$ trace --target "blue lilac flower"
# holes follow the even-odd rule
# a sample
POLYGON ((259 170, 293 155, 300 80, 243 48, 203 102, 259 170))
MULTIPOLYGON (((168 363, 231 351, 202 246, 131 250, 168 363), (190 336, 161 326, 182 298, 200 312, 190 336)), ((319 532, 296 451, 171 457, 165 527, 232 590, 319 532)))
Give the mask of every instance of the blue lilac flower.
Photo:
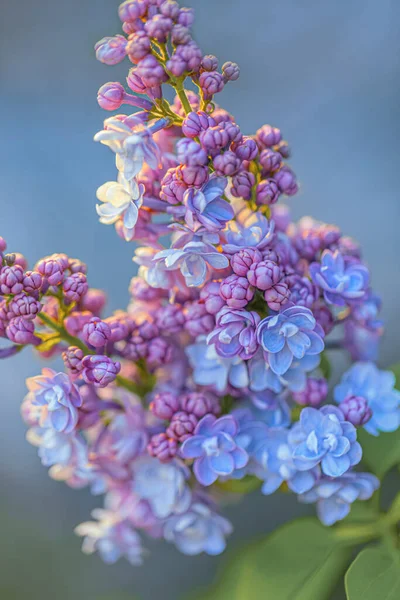
POLYGON ((139 535, 126 520, 122 520, 118 515, 113 512, 100 509, 96 509, 92 512, 92 516, 98 521, 83 522, 75 528, 75 533, 80 536, 84 537, 82 551, 87 554, 91 554, 98 551, 103 561, 108 564, 114 564, 119 558, 124 557, 133 565, 137 566, 142 564, 144 554, 139 535))
POLYGON ((256 335, 256 328, 260 320, 259 315, 255 312, 242 309, 235 309, 225 306, 216 316, 216 328, 211 332, 207 338, 207 343, 214 343, 216 350, 220 356, 227 357, 239 356, 244 359, 248 359, 252 357, 258 349, 258 345, 256 335))
POLYGON ((77 386, 72 383, 68 376, 64 373, 58 373, 48 368, 43 368, 41 376, 32 377, 27 379, 27 385, 29 392, 29 396, 32 404, 43 407, 40 422, 41 427, 50 427, 59 432, 70 433, 75 429, 78 421, 78 409, 82 404, 82 400, 77 386))
POLYGON ((340 520, 344 519, 349 513, 351 508, 351 504, 357 500, 368 500, 378 488, 380 484, 379 479, 370 473, 349 472, 337 478, 324 477, 317 481, 311 490, 298 496, 298 500, 303 503, 316 503, 318 516, 323 524, 329 526, 340 520))
POLYGON ((215 482, 219 476, 228 476, 236 469, 244 467, 248 460, 248 453, 236 443, 235 437, 238 432, 238 426, 233 417, 229 415, 224 416, 218 419, 212 415, 207 415, 198 422, 193 436, 185 440, 181 448, 181 456, 186 459, 195 459, 193 469, 197 480, 203 485, 208 486, 215 482))
POLYGON ((320 362, 320 355, 305 355, 302 359, 293 361, 289 369, 282 375, 278 375, 273 372, 268 362, 265 360, 263 351, 260 348, 255 355, 248 362, 249 386, 252 391, 257 392, 268 390, 279 393, 286 389, 295 392, 301 391, 305 388, 307 381, 307 374, 317 368, 320 362))
POLYGON ((400 424, 400 391, 394 389, 395 383, 395 375, 390 371, 379 370, 374 363, 368 362, 358 362, 351 367, 342 377, 341 382, 335 387, 334 394, 334 398, 336 402, 340 403, 350 396, 360 396, 365 398, 372 413, 372 418, 363 426, 369 433, 376 436, 381 432, 389 432, 397 430, 400 424))
POLYGON ((290 442, 289 434, 289 430, 285 428, 268 429, 268 434, 263 441, 258 447, 254 457, 258 465, 254 472, 259 478, 263 480, 263 484, 261 489, 263 494, 269 495, 275 492, 281 485, 285 481, 290 489, 297 493, 302 493, 309 490, 313 485, 318 477, 320 471, 315 466, 305 470, 299 469, 293 458, 293 448, 290 442))
POLYGON ((224 551, 226 544, 226 536, 230 534, 233 529, 230 522, 213 511, 210 507, 203 503, 199 502, 194 502, 186 513, 168 518, 164 526, 164 536, 166 540, 174 543, 181 552, 187 555, 194 555, 204 552, 210 555, 217 555, 224 551))
POLYGON ((286 393, 277 394, 268 389, 262 391, 252 392, 249 396, 253 406, 253 413, 256 419, 266 423, 270 427, 286 427, 290 425, 291 421, 291 411, 286 399, 286 393))
POLYGON ((132 464, 132 491, 140 498, 148 501, 155 516, 161 519, 165 518, 173 514, 180 514, 187 510, 190 504, 191 498, 191 493, 186 483, 188 472, 184 466, 176 462, 162 463, 156 458, 145 456, 136 459, 132 464))
POLYGON ((227 201, 222 198, 227 182, 225 177, 213 177, 199 189, 191 187, 184 193, 183 202, 186 208, 185 219, 188 226, 193 230, 198 222, 209 231, 217 231, 223 228, 227 222, 233 218, 234 214, 233 208, 227 201))
POLYGON ((257 473, 259 466, 255 459, 256 453, 265 440, 268 435, 268 428, 267 423, 262 420, 257 418, 257 411, 248 402, 238 408, 234 409, 231 414, 234 418, 238 426, 238 432, 235 440, 238 446, 245 450, 249 458, 248 462, 243 467, 235 469, 226 479, 242 479, 245 475, 257 473))
POLYGON ((199 385, 212 386, 219 392, 223 392, 227 388, 228 384, 239 389, 247 387, 249 381, 248 372, 246 364, 240 357, 224 358, 218 354, 214 345, 207 345, 206 340, 199 340, 194 344, 187 346, 185 350, 192 368, 194 382, 199 385))
POLYGON ((327 303, 342 306, 349 302, 360 299, 365 295, 369 282, 369 273, 367 268, 363 265, 357 262, 351 262, 347 264, 342 254, 338 251, 325 250, 322 255, 320 263, 315 262, 310 265, 310 274, 314 283, 320 287, 324 293, 324 297, 327 303))
POLYGON ((230 254, 234 254, 244 248, 257 248, 261 250, 271 243, 273 237, 274 227, 274 222, 269 220, 259 212, 254 212, 247 208, 241 208, 235 219, 229 222, 225 231, 225 236, 226 242, 223 246, 224 251, 230 254))
POLYGON ((227 257, 217 251, 212 245, 201 242, 190 242, 181 249, 176 249, 172 248, 160 251, 155 255, 154 260, 157 262, 162 262, 165 266, 167 270, 173 270, 180 269, 188 287, 198 287, 205 283, 208 268, 219 270, 226 268, 229 264, 227 257))
POLYGON ((301 360, 307 355, 319 355, 324 348, 323 333, 309 309, 301 306, 293 306, 276 315, 267 317, 260 322, 257 328, 257 337, 264 350, 264 355, 274 373, 279 376, 284 375, 290 367, 294 359, 301 360))
POLYGON ((333 405, 326 405, 319 409, 307 407, 301 411, 299 422, 294 425, 290 431, 289 442, 292 446, 294 463, 299 470, 306 471, 320 464, 324 474, 330 477, 340 477, 352 467, 360 462, 362 454, 361 446, 357 441, 357 435, 355 427, 344 419, 342 412, 333 405))
POLYGON ((380 342, 383 332, 383 321, 377 317, 381 308, 381 299, 370 291, 363 300, 353 306, 349 318, 345 320, 344 327, 344 345, 350 353, 353 360, 368 361, 377 361, 380 342))

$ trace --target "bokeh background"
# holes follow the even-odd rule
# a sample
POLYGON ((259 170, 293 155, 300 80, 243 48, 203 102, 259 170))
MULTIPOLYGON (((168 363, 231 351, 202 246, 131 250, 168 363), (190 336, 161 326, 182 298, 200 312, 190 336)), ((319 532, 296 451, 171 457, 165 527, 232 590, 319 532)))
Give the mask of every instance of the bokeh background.
MULTIPOLYGON (((373 277, 373 286, 382 293, 387 330, 382 349, 381 364, 385 366, 400 358, 398 300, 400 294, 399 223, 400 3, 396 0, 341 0, 334 2, 315 0, 251 0, 188 0, 196 10, 195 34, 204 52, 239 62, 242 70, 240 80, 226 87, 219 101, 236 116, 243 131, 251 133, 266 122, 279 126, 294 150, 292 164, 301 182, 301 193, 290 202, 295 215, 312 214, 317 218, 335 223, 362 243, 373 277)), ((0 93, 1 125, 0 164, 0 234, 7 239, 10 249, 22 252, 32 261, 55 251, 77 256, 88 263, 91 285, 108 289, 110 309, 127 304, 127 284, 134 271, 131 247, 115 236, 114 229, 98 224, 94 208, 96 187, 114 177, 113 158, 107 149, 91 142, 94 133, 100 129, 104 114, 96 104, 97 87, 109 80, 123 81, 128 64, 109 68, 95 61, 92 45, 103 36, 120 32, 116 0, 0 0, 0 93)), ((75 492, 49 479, 34 450, 24 439, 25 429, 19 415, 19 406, 25 392, 24 379, 39 372, 40 363, 28 351, 0 366, 0 474, 0 598, 6 600, 36 599, 79 600, 130 598, 175 600, 212 580, 221 559, 205 557, 186 558, 164 543, 149 544, 152 553, 141 570, 123 563, 107 568, 97 558, 80 555, 80 541, 71 533, 75 525, 88 518, 91 509, 101 502, 86 491, 75 492)), ((235 525, 232 547, 293 517, 308 511, 289 496, 264 497, 253 495, 226 508, 235 525)))

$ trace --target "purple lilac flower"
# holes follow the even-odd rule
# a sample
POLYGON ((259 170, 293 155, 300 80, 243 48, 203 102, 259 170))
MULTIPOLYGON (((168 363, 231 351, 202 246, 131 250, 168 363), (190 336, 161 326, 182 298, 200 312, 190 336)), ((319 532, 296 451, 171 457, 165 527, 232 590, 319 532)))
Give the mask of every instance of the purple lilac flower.
POLYGON ((213 556, 222 553, 226 546, 226 542, 225 537, 231 533, 233 528, 230 522, 213 511, 207 504, 195 501, 190 507, 187 512, 181 515, 169 517, 164 526, 164 536, 167 541, 173 542, 182 553, 188 555, 196 555, 202 552, 213 556))
POLYGON ((200 223, 206 227, 208 231, 217 231, 224 227, 227 222, 232 219, 234 213, 230 204, 222 198, 227 182, 224 177, 213 177, 200 189, 189 188, 185 193, 183 197, 183 202, 186 208, 185 221, 191 229, 195 228, 196 223, 200 223))
POLYGON ((35 271, 36 270, 45 278, 46 278, 49 284, 57 286, 63 281, 64 277, 64 272, 68 265, 68 259, 62 255, 55 254, 44 258, 39 261, 35 267, 35 271))
POLYGON ((152 511, 157 518, 164 519, 174 514, 180 514, 186 511, 189 507, 191 500, 191 493, 186 483, 188 473, 185 467, 177 462, 162 463, 156 458, 143 456, 138 458, 133 462, 132 467, 133 478, 132 483, 132 491, 140 498, 149 502, 152 511))
POLYGON ((88 355, 83 358, 82 363, 82 374, 84 379, 87 383, 92 384, 96 387, 105 387, 114 381, 121 368, 121 364, 117 361, 113 361, 110 357, 103 355, 88 355))
POLYGON ((245 362, 239 357, 227 358, 221 357, 216 350, 215 345, 207 345, 206 341, 200 340, 195 344, 187 346, 185 350, 193 370, 193 379, 196 384, 204 386, 212 386, 219 392, 223 392, 227 389, 228 384, 235 388, 241 389, 247 387, 249 383, 249 376, 245 362))
POLYGON ((230 254, 236 253, 243 248, 256 248, 261 250, 271 243, 274 229, 273 222, 269 222, 260 212, 254 212, 247 208, 242 208, 236 216, 235 220, 231 220, 227 225, 227 229, 225 232, 226 243, 223 247, 224 251, 230 254))
POLYGON ((240 73, 240 69, 238 64, 234 62, 228 61, 223 64, 221 68, 225 83, 227 81, 236 81, 239 77, 240 73))
POLYGON ((257 329, 257 337, 264 350, 264 355, 274 373, 278 375, 284 375, 291 365, 294 359, 299 360, 308 355, 319 355, 324 348, 323 333, 317 324, 310 310, 299 306, 295 306, 286 309, 274 316, 267 317, 260 322, 257 329))
POLYGON ((364 426, 368 433, 377 436, 381 432, 388 432, 397 430, 400 425, 400 391, 394 389, 395 383, 395 377, 392 372, 380 370, 372 362, 357 362, 342 377, 341 382, 334 388, 334 398, 336 402, 340 404, 345 401, 350 396, 358 396, 364 398, 368 403, 369 408, 372 412, 372 417, 364 426))
POLYGON ((360 462, 362 454, 361 446, 357 441, 357 435, 355 427, 344 419, 343 413, 333 405, 325 405, 320 410, 308 407, 301 410, 300 421, 293 426, 289 435, 289 441, 293 448, 293 457, 294 463, 299 470, 306 471, 320 464, 323 473, 330 477, 338 477, 344 474, 353 466, 360 462))
POLYGON ((342 306, 349 302, 361 299, 365 295, 369 282, 369 274, 368 270, 364 265, 357 263, 351 263, 347 266, 344 258, 339 251, 332 252, 329 250, 325 250, 322 255, 320 263, 312 263, 310 266, 310 274, 314 283, 320 287, 324 293, 324 297, 327 303, 342 306))
POLYGON ((35 271, 26 271, 24 275, 23 284, 23 288, 26 293, 30 295, 37 296, 42 287, 43 283, 43 276, 39 272, 35 271))
POLYGON ((207 336, 207 343, 214 343, 217 353, 223 357, 231 357, 238 356, 243 359, 249 359, 255 354, 258 348, 256 333, 256 329, 260 319, 259 315, 253 311, 250 312, 242 309, 234 309, 227 306, 222 308, 216 317, 216 328, 207 336))
POLYGON ((238 431, 238 427, 233 417, 228 415, 218 419, 212 415, 205 415, 198 424, 193 435, 184 442, 180 450, 182 458, 189 459, 195 459, 193 469, 197 480, 203 485, 208 486, 215 482, 219 476, 226 476, 232 473, 235 469, 244 467, 248 460, 248 454, 235 442, 235 437, 238 431))
POLYGON ((276 171, 280 168, 282 161, 282 157, 279 152, 275 152, 269 148, 263 150, 260 154, 259 160, 262 167, 265 173, 270 174, 276 171))
POLYGON ((318 516, 323 524, 329 526, 345 518, 349 513, 351 508, 351 504, 357 500, 368 500, 379 487, 380 484, 379 479, 370 473, 350 472, 336 478, 323 477, 316 482, 312 489, 299 496, 298 500, 303 503, 316 503, 318 516))
POLYGON ((212 315, 207 310, 204 303, 197 301, 186 303, 184 310, 185 322, 184 326, 186 330, 191 336, 195 338, 200 335, 206 335, 212 330, 215 325, 215 321, 212 315))
POLYGON ((28 378, 26 382, 29 391, 28 395, 33 405, 42 407, 42 411, 40 421, 40 425, 45 428, 54 428, 57 432, 70 433, 76 428, 78 420, 78 409, 82 404, 82 399, 80 395, 79 390, 70 380, 66 374, 62 373, 58 373, 48 368, 42 369, 42 375, 28 378))
POLYGON ((344 326, 345 336, 344 345, 350 353, 353 360, 370 361, 375 361, 378 356, 379 345, 383 332, 383 321, 377 317, 381 308, 381 299, 369 291, 362 301, 352 306, 350 317, 345 321, 344 326))
MULTIPOLYGON (((326 378, 318 378, 308 377, 305 389, 293 393, 293 398, 296 403, 302 406, 306 406, 317 407, 321 405, 328 395, 328 384, 326 378)), ((352 420, 345 415, 345 418, 354 424, 352 420)))
POLYGON ((279 171, 274 174, 273 178, 278 187, 280 192, 285 194, 291 196, 297 193, 298 187, 295 175, 290 168, 285 165, 279 171))
POLYGON ((96 509, 92 512, 92 516, 98 521, 83 522, 75 528, 75 533, 80 536, 84 537, 82 551, 86 554, 91 554, 98 551, 103 561, 108 564, 113 564, 118 561, 121 557, 125 557, 132 565, 137 566, 142 564, 144 554, 139 535, 126 520, 122 520, 115 512, 108 511, 100 509, 96 509))

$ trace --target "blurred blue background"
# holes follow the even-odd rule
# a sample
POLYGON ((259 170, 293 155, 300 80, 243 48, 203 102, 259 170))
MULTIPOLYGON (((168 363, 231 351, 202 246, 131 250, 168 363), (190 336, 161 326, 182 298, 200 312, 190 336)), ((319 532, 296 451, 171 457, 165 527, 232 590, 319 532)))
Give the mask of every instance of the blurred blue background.
MULTIPOLYGON (((219 102, 236 115, 243 131, 250 133, 266 122, 279 126, 293 149, 292 165, 301 182, 301 192, 291 202, 296 218, 306 213, 338 225, 361 242, 372 273, 374 288, 382 294, 387 330, 380 361, 385 366, 400 358, 398 303, 400 291, 398 229, 400 206, 398 196, 400 161, 398 146, 399 132, 400 3, 396 0, 344 0, 337 2, 285 0, 278 1, 190 0, 188 4, 196 9, 195 35, 204 52, 217 54, 221 63, 229 59, 241 64, 241 77, 221 94, 219 102)), ((24 253, 32 264, 40 257, 58 250, 88 262, 91 285, 108 290, 110 309, 127 304, 127 283, 134 272, 131 247, 116 237, 113 229, 98 224, 94 208, 96 187, 115 176, 113 161, 110 151, 92 142, 93 134, 100 129, 104 114, 95 103, 98 86, 109 80, 123 81, 129 64, 110 68, 96 62, 92 47, 99 38, 120 32, 115 0, 0 0, 0 96, 2 142, 0 146, 0 234, 8 240, 9 249, 24 253)), ((25 393, 24 378, 39 372, 40 364, 28 351, 0 366, 1 390, 0 460, 1 480, 0 509, 0 597, 5 600, 24 599, 86 600, 137 596, 144 600, 175 600, 212 579, 220 559, 206 557, 186 558, 162 543, 150 544, 152 553, 141 570, 123 563, 105 568, 98 558, 80 555, 80 541, 71 533, 75 525, 88 518, 91 509, 101 502, 86 491, 75 492, 49 479, 31 446, 24 440, 25 428, 19 416, 19 405, 25 393)), ((231 545, 272 529, 293 516, 308 511, 289 496, 262 497, 256 494, 226 508, 236 528, 231 545)))

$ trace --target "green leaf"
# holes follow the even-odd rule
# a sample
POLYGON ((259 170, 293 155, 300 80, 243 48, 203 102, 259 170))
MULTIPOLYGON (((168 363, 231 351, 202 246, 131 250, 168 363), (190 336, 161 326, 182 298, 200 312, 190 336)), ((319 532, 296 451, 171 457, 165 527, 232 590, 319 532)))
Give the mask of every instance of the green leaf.
POLYGON ((262 484, 262 482, 257 476, 247 475, 241 479, 233 479, 223 482, 217 481, 215 485, 220 489, 226 492, 241 494, 246 494, 260 488, 262 484))
MULTIPOLYGON (((400 427, 397 431, 390 433, 381 433, 376 437, 369 434, 363 429, 359 429, 358 438, 363 450, 363 461, 378 477, 382 478, 391 468, 400 463, 400 427)), ((391 368, 396 377, 396 387, 400 389, 400 363, 391 368)))
POLYGON ((326 379, 329 380, 331 376, 331 365, 326 353, 327 352, 323 352, 320 356, 320 363, 319 368, 326 379))
POLYGON ((345 577, 345 587, 348 600, 397 600, 400 596, 400 554, 396 549, 391 552, 382 547, 375 547, 362 550, 350 567, 345 577))
POLYGON ((298 520, 283 526, 266 539, 246 549, 234 558, 213 590, 205 596, 209 600, 266 600, 270 598, 274 600, 329 600, 346 566, 350 562, 351 549, 340 544, 331 529, 324 527, 314 518, 298 520))

